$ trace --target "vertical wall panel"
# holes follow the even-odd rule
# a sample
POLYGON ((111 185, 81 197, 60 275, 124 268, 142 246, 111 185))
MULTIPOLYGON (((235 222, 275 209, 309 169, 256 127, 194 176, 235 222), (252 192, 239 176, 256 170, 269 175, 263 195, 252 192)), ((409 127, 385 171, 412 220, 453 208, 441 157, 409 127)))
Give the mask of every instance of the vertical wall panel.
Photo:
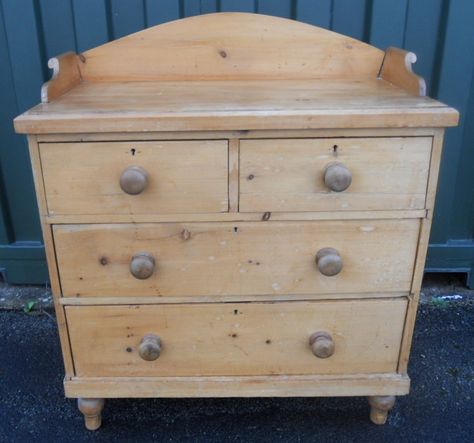
POLYGON ((36 12, 32 1, 18 0, 16 1, 3 3, 3 21, 6 31, 2 33, 8 45, 4 50, 7 54, 4 62, 10 61, 10 73, 7 67, 1 67, 4 74, 1 99, 2 105, 2 137, 0 142, 3 177, 5 184, 4 196, 8 204, 10 218, 16 241, 25 241, 32 238, 41 239, 28 151, 25 137, 15 134, 13 128, 12 117, 37 103, 40 98, 40 89, 43 82, 42 53, 38 33, 36 12), (23 26, 17 26, 16 23, 23 23, 23 26), (23 7, 19 11, 18 4, 23 7))
POLYGON ((119 38, 126 35, 137 32, 145 27, 144 8, 143 0, 111 0, 111 7, 113 30, 113 38, 119 38))
POLYGON ((146 0, 147 27, 148 26, 152 26, 170 21, 175 20, 180 18, 180 4, 179 0, 146 0))
POLYGON ((367 0, 333 0, 333 7, 332 30, 361 40, 364 38, 365 26, 365 22, 367 13, 366 8, 367 4, 367 0))
POLYGON ((201 10, 201 4, 200 0, 184 0, 184 16, 186 17, 190 16, 199 15, 201 10))
POLYGON ((110 39, 110 32, 106 6, 106 0, 72 0, 74 21, 74 27, 76 35, 76 43, 78 52, 82 52, 105 43, 110 39))
POLYGON ((407 9, 407 0, 373 0, 373 7, 371 17, 370 43, 384 50, 389 46, 402 47, 404 46, 405 25, 407 9))
POLYGON ((21 111, 39 100, 39 90, 43 77, 40 54, 41 44, 38 37, 37 26, 38 16, 32 1, 18 1, 0 3, 0 57, 2 64, 0 71, 0 270, 7 280, 14 283, 34 283, 45 282, 47 277, 43 248, 40 243, 41 238, 30 165, 25 138, 14 133, 12 119, 21 111))
POLYGON ((226 12, 226 11, 241 12, 255 12, 255 0, 221 0, 221 11, 226 12))
MULTIPOLYGON (((447 102, 458 109, 461 114, 461 122, 459 127, 448 130, 442 165, 439 187, 441 191, 438 195, 432 239, 435 243, 445 243, 453 233, 457 236, 457 218, 466 216, 462 209, 465 203, 462 199, 465 190, 456 188, 458 172, 463 166, 460 162, 461 153, 463 146, 464 124, 468 112, 474 112, 474 110, 468 108, 470 93, 472 85, 472 75, 474 68, 474 18, 474 3, 470 0, 458 0, 450 3, 447 25, 446 36, 443 53, 438 94, 439 98, 447 102), (459 206, 458 199, 461 200, 461 212, 454 210, 459 206)), ((469 169, 472 178, 473 168, 470 164, 469 169)), ((463 149, 473 149, 467 146, 463 149)))
POLYGON ((331 27, 332 5, 332 0, 320 0, 308 1, 300 0, 296 2, 296 19, 300 21, 329 29, 331 27))
POLYGON ((277 16, 289 18, 291 17, 292 9, 292 2, 289 0, 258 0, 258 12, 264 14, 277 16))
MULTIPOLYGON (((462 137, 462 144, 460 152, 459 166, 456 172, 456 196, 451 217, 455 220, 451 225, 450 236, 455 239, 468 239, 474 237, 474 179, 473 175, 474 157, 474 70, 472 76, 470 90, 470 98, 466 108, 464 124, 464 131, 462 137), (469 149, 462 149, 463 145, 469 149)), ((472 260, 474 266, 474 250, 473 248, 472 260)))
POLYGON ((200 10, 201 14, 205 14, 209 13, 218 12, 218 0, 201 0, 201 5, 200 10))
POLYGON ((62 53, 73 50, 77 51, 75 35, 75 29, 72 10, 72 3, 69 1, 58 2, 57 0, 41 0, 39 3, 41 13, 42 27, 45 45, 45 54, 48 59, 62 53))
POLYGON ((4 26, 3 12, 0 7, 0 60, 4 61, 0 74, 0 95, 1 99, 0 108, 0 244, 8 244, 14 240, 9 212, 8 201, 9 187, 14 186, 14 177, 9 176, 8 172, 8 167, 11 155, 10 148, 15 137, 12 130, 11 121, 17 112, 17 106, 11 69, 8 62, 9 54, 4 26))
POLYGON ((15 87, 17 102, 21 113, 39 102, 40 96, 40 88, 45 79, 46 70, 43 70, 42 64, 45 59, 39 38, 37 17, 34 4, 34 0, 16 0, 13 2, 2 2, 5 26, 10 55, 10 60, 15 87), (21 26, 17 25, 21 22, 21 26))
POLYGON ((439 46, 441 34, 440 26, 442 6, 442 0, 418 0, 408 2, 408 10, 404 45, 406 49, 414 52, 419 58, 413 69, 426 80, 429 94, 433 93, 433 85, 432 81, 433 75, 433 71, 436 69, 435 64, 437 52, 439 46))
POLYGON ((255 12, 255 0, 221 0, 221 11, 226 12, 224 11, 243 12, 255 12))

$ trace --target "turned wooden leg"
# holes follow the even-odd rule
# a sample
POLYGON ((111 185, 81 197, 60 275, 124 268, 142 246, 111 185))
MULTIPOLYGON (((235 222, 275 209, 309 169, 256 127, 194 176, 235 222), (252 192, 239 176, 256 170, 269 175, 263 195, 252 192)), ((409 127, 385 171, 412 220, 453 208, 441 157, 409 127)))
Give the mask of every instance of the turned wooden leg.
POLYGON ((394 405, 395 401, 395 396, 369 396, 368 399, 371 408, 370 413, 370 418, 373 423, 381 425, 385 423, 387 419, 388 411, 390 411, 394 405))
POLYGON ((78 398, 78 409, 83 413, 85 421, 85 427, 89 430, 97 430, 101 425, 101 413, 104 406, 104 399, 84 398, 78 398))

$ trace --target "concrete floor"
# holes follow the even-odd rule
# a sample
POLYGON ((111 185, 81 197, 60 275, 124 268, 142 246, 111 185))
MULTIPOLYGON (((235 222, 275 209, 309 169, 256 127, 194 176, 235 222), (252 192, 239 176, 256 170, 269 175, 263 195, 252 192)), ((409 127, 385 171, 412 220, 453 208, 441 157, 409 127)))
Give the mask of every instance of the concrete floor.
POLYGON ((54 317, 44 312, 0 311, 0 335, 2 342, 0 357, 0 442, 7 442, 141 442, 327 442, 359 441, 364 442, 466 442, 474 440, 474 305, 472 297, 465 296, 462 301, 449 301, 429 300, 421 306, 417 323, 411 362, 412 391, 409 396, 399 398, 387 424, 381 427, 371 424, 368 419, 368 407, 365 398, 211 399, 117 399, 108 401, 103 413, 103 427, 96 433, 84 430, 82 418, 73 400, 64 399, 62 388, 63 371, 54 317))

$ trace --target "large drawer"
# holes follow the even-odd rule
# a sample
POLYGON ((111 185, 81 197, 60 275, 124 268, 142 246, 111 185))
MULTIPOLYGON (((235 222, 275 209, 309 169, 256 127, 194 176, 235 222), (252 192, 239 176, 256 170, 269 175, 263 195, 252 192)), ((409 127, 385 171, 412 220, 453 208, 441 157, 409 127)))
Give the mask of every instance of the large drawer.
POLYGON ((395 210, 424 208, 432 141, 431 137, 391 138, 375 138, 296 139, 241 140, 240 145, 240 193, 239 208, 241 212, 266 211, 275 212, 284 211, 395 210))
POLYGON ((145 214, 226 212, 228 208, 228 142, 223 140, 211 141, 195 141, 106 142, 82 143, 40 143, 40 153, 48 210, 50 214, 74 215, 79 214, 145 214))
POLYGON ((173 305, 91 306, 66 306, 66 312, 76 376, 83 377, 230 375, 277 374, 336 374, 396 372, 407 302, 404 298, 393 299, 321 302, 254 303, 173 305), (316 332, 325 332, 324 343, 317 343, 316 352, 324 357, 328 355, 327 340, 333 343, 333 354, 326 358, 316 356, 310 346, 310 337, 316 332), (161 353, 156 357, 156 337, 141 347, 142 339, 151 334, 161 339, 161 353), (157 358, 145 361, 139 352, 144 353, 146 358, 157 358))
POLYGON ((311 221, 297 222, 183 223, 78 225, 55 225, 53 229, 62 290, 64 296, 188 296, 290 294, 367 293, 394 291, 408 291, 410 287, 419 229, 419 220, 404 220, 311 221), (315 258, 318 252, 329 247, 336 250, 316 265, 315 258), (342 260, 342 270, 336 275, 323 275, 332 264, 340 267, 342 260))

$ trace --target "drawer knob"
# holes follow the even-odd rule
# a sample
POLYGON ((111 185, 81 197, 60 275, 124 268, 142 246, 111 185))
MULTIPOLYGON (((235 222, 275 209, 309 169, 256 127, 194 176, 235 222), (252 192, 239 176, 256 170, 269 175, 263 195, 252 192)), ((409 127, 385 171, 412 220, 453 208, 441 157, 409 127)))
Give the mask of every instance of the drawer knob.
POLYGON ((161 351, 161 339, 157 335, 151 334, 146 334, 142 339, 139 346, 138 351, 139 354, 142 359, 148 361, 153 361, 159 358, 161 351))
POLYGON ((324 181, 326 186, 331 190, 335 192, 340 192, 345 190, 351 185, 352 179, 352 174, 346 166, 341 163, 336 162, 328 165, 324 172, 324 181))
POLYGON ((319 270, 323 275, 328 276, 334 276, 341 272, 343 265, 342 259, 339 253, 336 249, 328 247, 327 248, 323 248, 317 252, 316 257, 316 263, 319 270))
POLYGON ((138 166, 128 166, 122 173, 120 177, 120 186, 122 190, 126 193, 131 195, 135 195, 139 194, 144 191, 147 185, 148 181, 148 174, 142 167, 138 166))
POLYGON ((154 273, 155 267, 155 259, 150 253, 146 252, 139 252, 133 256, 130 262, 130 271, 133 276, 138 279, 143 280, 149 278, 154 273))
POLYGON ((335 345, 331 335, 325 331, 319 331, 314 333, 310 337, 309 342, 312 352, 316 357, 321 358, 327 358, 334 354, 335 349, 335 345))

